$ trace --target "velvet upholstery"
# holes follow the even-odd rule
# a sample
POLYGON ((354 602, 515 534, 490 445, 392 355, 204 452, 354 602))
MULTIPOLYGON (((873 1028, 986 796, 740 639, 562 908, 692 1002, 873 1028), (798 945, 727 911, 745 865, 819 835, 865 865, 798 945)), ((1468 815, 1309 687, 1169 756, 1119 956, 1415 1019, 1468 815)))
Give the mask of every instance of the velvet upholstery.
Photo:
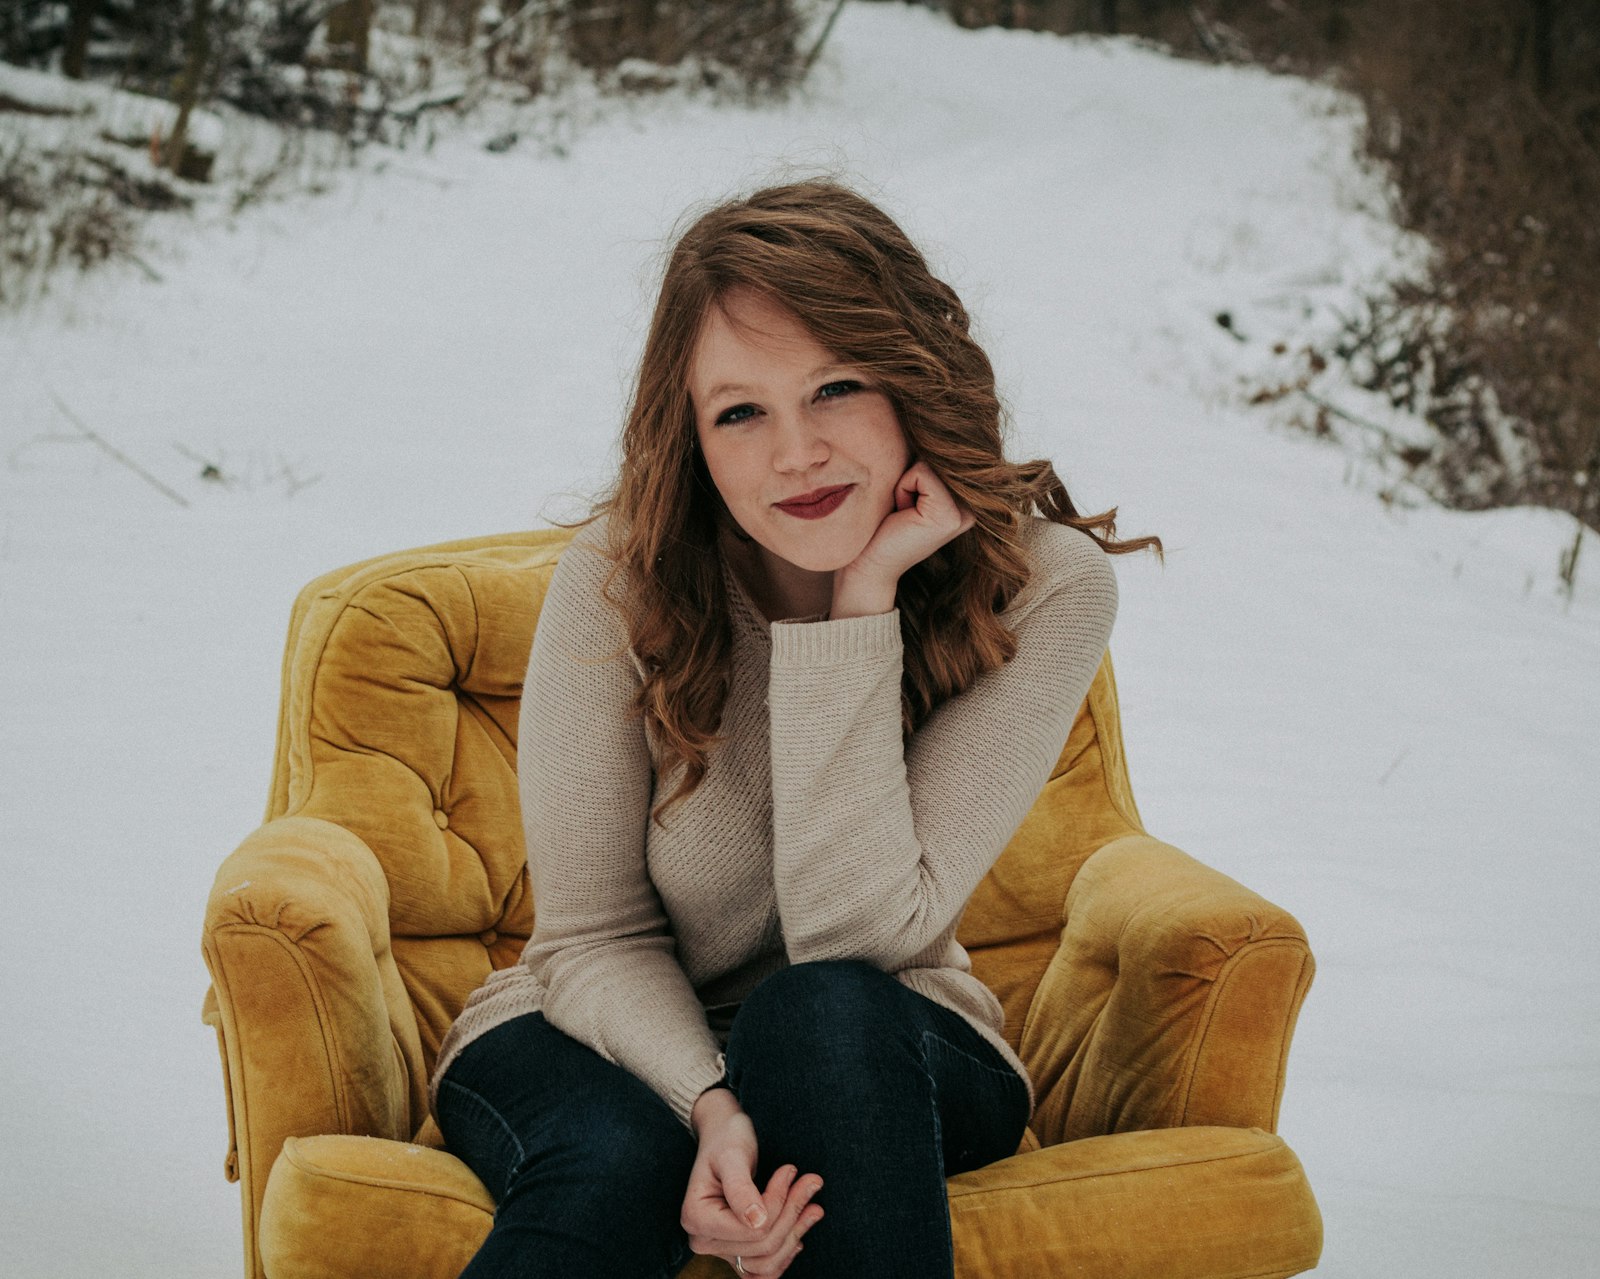
MULTIPOLYGON (((464 1166, 443 1150, 426 1111, 426 1080, 443 1033, 467 996, 491 970, 515 961, 533 925, 515 776, 518 695, 540 603, 569 532, 544 530, 401 552, 330 573, 307 586, 293 608, 285 657, 276 762, 265 823, 222 863, 206 908, 202 946, 213 981, 203 1016, 217 1030, 230 1123, 226 1173, 240 1182, 248 1279, 451 1279, 489 1228, 493 1202, 464 1166)), ((1002 999, 1007 1035, 1033 1073, 1039 1104, 1018 1155, 949 1182, 953 1229, 962 1279, 1067 1273, 1104 1279, 1290 1276, 1316 1265, 1322 1223, 1299 1162, 1274 1131, 1292 1028, 1314 967, 1303 932, 1288 913, 1144 832, 1130 789, 1108 653, 1045 790, 966 910, 960 932, 978 974, 1002 999)), ((727 1267, 700 1257, 689 1279, 725 1279, 727 1267)))

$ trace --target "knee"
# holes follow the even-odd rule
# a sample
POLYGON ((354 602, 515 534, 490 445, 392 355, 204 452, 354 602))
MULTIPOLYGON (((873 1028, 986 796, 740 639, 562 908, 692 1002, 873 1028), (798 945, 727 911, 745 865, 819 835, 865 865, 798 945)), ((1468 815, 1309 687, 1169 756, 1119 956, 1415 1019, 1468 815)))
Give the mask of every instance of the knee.
POLYGON ((665 1107, 604 1105, 579 1108, 584 1120, 569 1129, 560 1156, 570 1171, 582 1171, 584 1178, 628 1194, 664 1182, 681 1187, 686 1184, 697 1150, 693 1136, 665 1107))
POLYGON ((854 960, 827 960, 792 965, 767 978, 744 1000, 729 1032, 728 1051, 730 1066, 758 1057, 796 1064, 820 1059, 831 1061, 881 1053, 892 1036, 897 1014, 906 993, 895 978, 866 962, 854 960))
POLYGON ((611 1202, 642 1206, 659 1202, 663 1210, 675 1212, 697 1155, 694 1137, 667 1108, 658 1104, 640 1104, 628 1097, 575 1095, 559 1117, 553 1117, 543 1131, 526 1136, 524 1155, 508 1180, 508 1198, 536 1189, 544 1195, 563 1187, 584 1187, 584 1194, 601 1193, 611 1202))

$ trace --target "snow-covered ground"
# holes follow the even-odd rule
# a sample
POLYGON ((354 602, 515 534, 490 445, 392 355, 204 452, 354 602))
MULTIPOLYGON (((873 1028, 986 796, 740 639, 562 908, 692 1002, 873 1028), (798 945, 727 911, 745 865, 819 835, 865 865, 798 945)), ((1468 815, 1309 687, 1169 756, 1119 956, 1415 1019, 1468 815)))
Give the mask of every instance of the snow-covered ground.
POLYGON ((1246 409, 1241 381, 1274 338, 1296 341, 1413 253, 1381 219, 1382 193, 1350 160, 1355 119, 1329 92, 1255 71, 1180 63, 1126 42, 958 30, 920 8, 850 5, 801 99, 778 109, 731 109, 677 100, 615 107, 551 151, 484 152, 477 125, 422 153, 370 153, 324 197, 272 205, 150 250, 164 284, 131 272, 61 284, 45 303, 0 318, 0 842, 3 997, 0 1256, 7 1275, 216 1277, 239 1269, 237 1193, 221 1176, 226 1132, 213 1033, 199 1022, 201 908, 218 860, 259 821, 270 769, 281 643, 295 589, 322 570, 390 549, 537 524, 603 481, 661 250, 683 211, 754 183, 827 168, 879 198, 929 250, 975 312, 1015 414, 1017 455, 1054 457, 1081 507, 1119 506, 1122 533, 1159 532, 1168 558, 1123 557, 1116 655, 1133 781, 1149 828, 1292 909, 1308 927, 1320 964, 1291 1059, 1280 1129, 1303 1159, 1327 1220, 1323 1273, 1348 1279, 1593 1274, 1600 1234, 1600 969, 1592 913, 1600 901, 1600 546, 1588 542, 1576 599, 1558 597, 1554 570, 1571 523, 1533 510, 1471 515, 1382 504, 1378 478, 1339 450, 1282 427, 1289 406, 1246 409), (184 506, 83 439, 62 406, 188 504, 184 506), (1252 319, 1247 345, 1213 322, 1222 309, 1252 319))

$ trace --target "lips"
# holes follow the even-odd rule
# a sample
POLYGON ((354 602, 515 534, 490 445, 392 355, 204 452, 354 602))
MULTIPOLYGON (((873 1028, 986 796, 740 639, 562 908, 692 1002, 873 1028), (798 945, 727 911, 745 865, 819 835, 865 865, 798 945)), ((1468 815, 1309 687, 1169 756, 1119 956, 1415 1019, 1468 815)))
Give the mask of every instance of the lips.
POLYGON ((778 502, 776 505, 789 510, 802 511, 822 505, 831 499, 848 491, 854 485, 837 485, 817 489, 811 492, 778 502))

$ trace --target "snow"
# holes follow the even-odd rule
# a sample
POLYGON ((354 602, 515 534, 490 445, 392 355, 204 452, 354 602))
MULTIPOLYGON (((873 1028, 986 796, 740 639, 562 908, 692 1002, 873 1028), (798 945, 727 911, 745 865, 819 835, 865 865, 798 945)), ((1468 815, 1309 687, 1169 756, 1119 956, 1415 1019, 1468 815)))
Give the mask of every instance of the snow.
MULTIPOLYGON (((147 141, 154 131, 165 137, 171 134, 179 113, 175 105, 150 96, 119 90, 97 83, 72 80, 0 62, 0 95, 46 110, 88 118, 99 131, 120 141, 147 141)), ((226 131, 222 119, 212 111, 193 110, 185 129, 189 146, 214 155, 226 131)))
POLYGON ((1570 602, 1554 579, 1571 520, 1533 509, 1468 515, 1377 498, 1392 480, 1358 455, 1288 428, 1290 405, 1246 407, 1270 343, 1310 341, 1364 290, 1419 260, 1384 218, 1385 191, 1350 158, 1360 120, 1330 90, 1253 70, 1177 62, 1132 42, 957 29, 919 8, 848 5, 801 99, 783 107, 735 108, 672 97, 596 108, 551 144, 481 149, 501 121, 479 120, 421 152, 369 152, 321 195, 155 226, 159 285, 130 270, 70 281, 0 324, 0 808, 6 818, 0 960, 6 979, 0 1083, 11 1104, 0 1168, 0 1254, 13 1274, 215 1276, 239 1267, 237 1191, 221 1177, 227 1127, 197 934, 217 863, 259 820, 270 773, 281 645, 294 591, 325 569, 395 548, 534 525, 603 484, 661 253, 683 211, 757 184, 826 167, 880 200, 926 248, 972 309, 1015 416, 1015 456, 1053 456, 1081 509, 1118 505, 1121 533, 1159 532, 1169 555, 1117 560, 1123 602, 1113 641, 1133 781, 1149 829, 1266 894, 1305 922, 1320 964, 1291 1056, 1280 1130, 1302 1159, 1325 1216, 1328 1277, 1587 1276, 1600 1235, 1600 961, 1592 944, 1600 809, 1600 548, 1589 538, 1570 602), (189 504, 183 507, 81 436, 54 399, 189 504), (1228 310, 1246 342, 1214 322, 1228 310))

